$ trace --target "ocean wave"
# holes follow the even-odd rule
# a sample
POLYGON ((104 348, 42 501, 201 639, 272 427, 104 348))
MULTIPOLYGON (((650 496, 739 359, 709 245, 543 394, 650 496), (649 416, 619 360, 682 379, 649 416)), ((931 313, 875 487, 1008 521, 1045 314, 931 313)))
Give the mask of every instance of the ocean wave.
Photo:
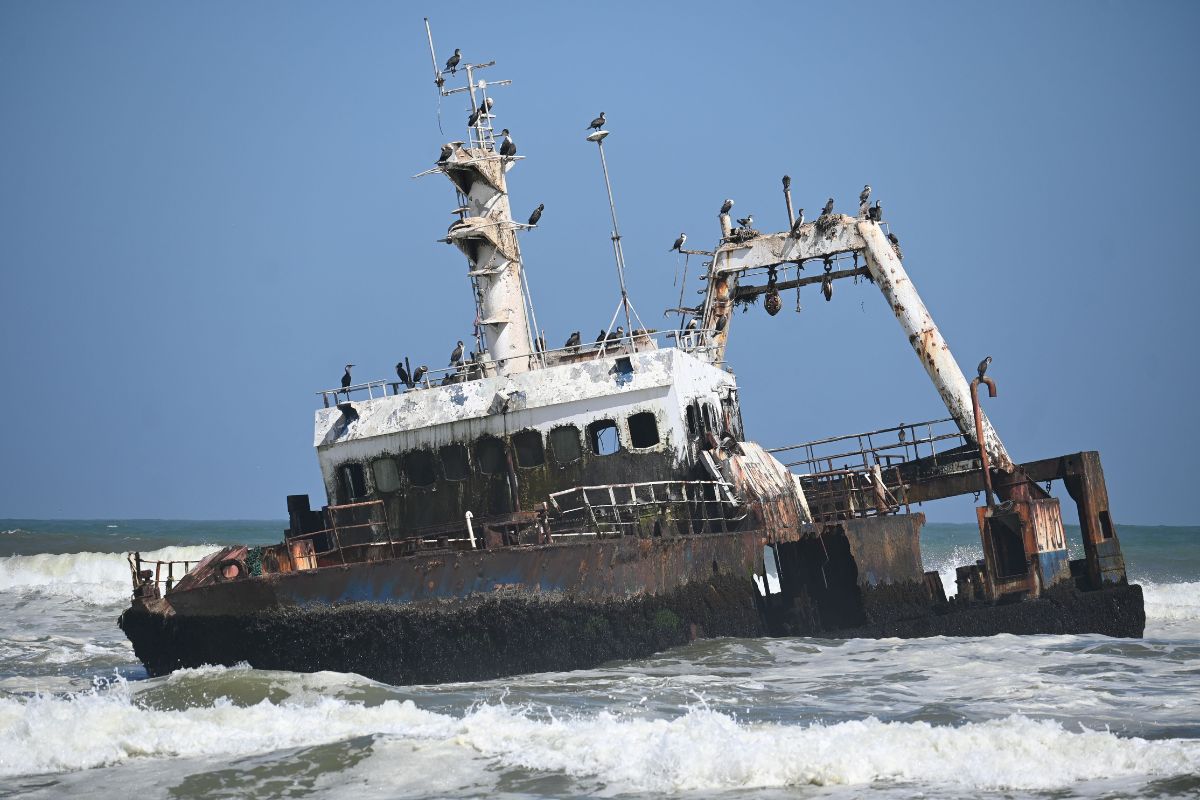
POLYGON ((463 763, 481 758, 501 766, 601 781, 604 793, 696 791, 812 785, 863 785, 881 781, 975 789, 1053 790, 1083 781, 1140 776, 1167 777, 1200 771, 1200 742, 1192 740, 1124 738, 1106 731, 1069 730, 1058 722, 1015 716, 957 726, 939 726, 921 722, 883 722, 876 719, 815 725, 747 724, 707 708, 693 708, 672 719, 650 719, 612 714, 561 716, 501 704, 478 706, 460 716, 423 710, 410 700, 390 699, 371 706, 322 693, 240 706, 226 698, 180 710, 145 707, 128 685, 119 682, 111 688, 63 697, 0 698, 0 775, 39 774, 87 769, 139 759, 243 756, 372 736, 419 745, 456 748, 463 763))
MULTIPOLYGON (((74 598, 91 605, 107 605, 127 599, 131 586, 130 569, 125 553, 80 552, 82 553, 19 555, 0 558, 0 591, 25 591, 48 595, 74 598)), ((169 547, 143 554, 144 558, 154 560, 198 561, 218 548, 212 545, 169 547)))
POLYGON ((1176 621, 1185 620, 1191 621, 1200 620, 1200 581, 1169 583, 1157 583, 1150 581, 1141 581, 1144 597, 1147 619, 1176 621))

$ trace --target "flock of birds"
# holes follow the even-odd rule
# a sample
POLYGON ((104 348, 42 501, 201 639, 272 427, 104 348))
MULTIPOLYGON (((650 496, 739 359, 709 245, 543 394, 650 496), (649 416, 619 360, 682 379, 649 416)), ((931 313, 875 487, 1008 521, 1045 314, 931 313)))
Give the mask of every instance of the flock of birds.
MULTIPOLYGON (((883 218, 882 205, 877 199, 872 206, 869 201, 872 189, 868 183, 859 194, 859 216, 880 223, 883 218)), ((405 362, 398 362, 395 367, 398 380, 411 390, 425 378, 429 371, 427 365, 421 365, 410 374, 405 362)), ((495 103, 489 96, 468 118, 468 127, 474 127, 490 116, 495 103)), ((518 152, 509 130, 505 128, 501 132, 502 140, 498 151, 502 157, 514 157, 518 152)), ((594 344, 602 346, 611 341, 623 339, 625 334, 619 325, 614 331, 600 330, 594 344)), ((464 342, 460 339, 450 356, 449 367, 461 368, 464 363, 464 342)), ((580 331, 573 331, 562 348, 570 353, 577 352, 582 345, 580 331)), ((445 71, 454 75, 462 60, 461 49, 457 47, 445 64, 445 71)), ((546 205, 540 203, 530 215, 526 224, 530 227, 537 227, 546 205)), ((605 112, 601 111, 584 130, 600 131, 607 121, 605 112)), ((347 364, 341 380, 341 389, 347 393, 352 384, 351 371, 355 364, 347 364)), ((687 233, 681 232, 668 252, 683 252, 687 241, 687 233)), ((754 219, 751 213, 736 220, 743 232, 751 232, 754 219)), ((794 236, 804 222, 804 209, 800 207, 789 233, 794 236)), ((821 210, 821 218, 829 218, 833 213, 835 202, 831 196, 821 210)), ((720 216, 728 215, 734 206, 733 199, 726 199, 720 208, 720 216)), ((444 145, 438 160, 442 164, 453 154, 453 147, 444 145)), ((898 238, 890 232, 888 236, 897 257, 901 257, 898 238)), ((784 189, 790 189, 791 177, 784 175, 784 189)), ((539 351, 545 351, 544 341, 540 336, 537 343, 539 351)), ((687 324, 690 329, 695 329, 698 321, 694 318, 687 324)), ((982 377, 986 364, 981 363, 979 372, 982 377)), ((724 317, 718 323, 718 331, 723 327, 724 317)))

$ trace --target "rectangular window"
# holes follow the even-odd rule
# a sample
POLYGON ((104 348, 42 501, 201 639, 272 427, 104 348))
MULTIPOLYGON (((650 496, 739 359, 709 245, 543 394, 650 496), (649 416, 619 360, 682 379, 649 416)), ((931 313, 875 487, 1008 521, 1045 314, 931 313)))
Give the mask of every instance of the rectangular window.
POLYGON ((405 454, 403 458, 405 472, 411 485, 419 487, 425 487, 433 485, 436 481, 436 475, 433 454, 427 450, 417 450, 405 454))
POLYGON ((359 463, 349 463, 342 465, 339 469, 339 488, 341 492, 341 502, 346 503, 365 498, 367 494, 365 477, 363 465, 359 463))
POLYGON ((376 490, 380 492, 392 492, 398 490, 400 486, 399 472, 395 461, 390 458, 384 458, 373 461, 372 470, 376 490))
POLYGON ((660 440, 655 416, 653 412, 640 412, 629 416, 628 421, 631 446, 635 448, 648 448, 657 445, 660 440))
POLYGON ((560 465, 575 461, 582 457, 582 450, 579 429, 572 425, 566 425, 552 429, 549 435, 550 445, 555 461, 560 465))
POLYGON ((469 475, 469 468, 467 448, 459 443, 441 447, 439 453, 445 478, 450 481, 462 481, 467 479, 469 475))
POLYGON ((475 460, 482 474, 493 474, 505 472, 506 457, 503 443, 497 438, 490 436, 480 437, 475 446, 475 460))
POLYGON ((536 430, 525 430, 512 435, 512 441, 518 466, 523 467, 534 467, 544 464, 545 460, 544 450, 541 433, 536 430))
POLYGON ((600 455, 607 455, 619 452, 620 446, 616 422, 612 420, 599 420, 589 424, 587 428, 589 445, 593 453, 600 455))

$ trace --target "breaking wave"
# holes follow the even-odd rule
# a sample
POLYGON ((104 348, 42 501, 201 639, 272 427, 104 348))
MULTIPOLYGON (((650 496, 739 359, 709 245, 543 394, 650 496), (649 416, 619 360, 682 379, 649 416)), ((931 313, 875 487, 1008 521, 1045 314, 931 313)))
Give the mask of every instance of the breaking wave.
POLYGON ((1174 621, 1193 621, 1200 620, 1200 581, 1169 583, 1157 583, 1150 581, 1142 581, 1147 619, 1174 621))
MULTIPOLYGON (((0 558, 0 591, 21 591, 73 598, 92 605, 107 605, 127 600, 130 589, 130 569, 124 553, 81 552, 83 553, 19 555, 0 558)), ((197 561, 219 548, 211 545, 169 547, 143 554, 143 558, 158 560, 197 561)))
POLYGON ((1069 730, 1057 722, 1019 716, 954 726, 869 719, 831 724, 747 724, 707 708, 692 708, 674 719, 648 719, 609 713, 560 717, 501 704, 478 706, 459 716, 423 710, 410 700, 388 699, 372 705, 309 691, 281 700, 239 705, 225 697, 185 709, 151 707, 122 681, 111 686, 65 697, 0 698, 0 775, 20 775, 82 770, 139 759, 246 755, 335 742, 361 736, 457 749, 463 762, 481 759, 504 766, 603 782, 603 793, 689 791, 817 785, 861 785, 878 781, 915 782, 961 788, 1052 790, 1081 781, 1138 776, 1176 776, 1200 771, 1200 742, 1192 740, 1124 738, 1106 731, 1069 730))

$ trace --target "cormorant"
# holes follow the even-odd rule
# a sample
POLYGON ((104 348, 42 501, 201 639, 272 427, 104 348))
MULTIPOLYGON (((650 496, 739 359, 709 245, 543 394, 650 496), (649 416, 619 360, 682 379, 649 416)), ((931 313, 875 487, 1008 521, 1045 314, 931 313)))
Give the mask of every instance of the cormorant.
POLYGON ((456 69, 461 60, 461 52, 460 48, 456 48, 452 56, 447 60, 445 69, 453 74, 456 74, 456 69))
POLYGON ((676 251, 680 251, 686 242, 686 234, 681 232, 679 236, 675 241, 673 246, 670 250, 676 251))
POLYGON ((868 215, 871 220, 877 222, 882 221, 882 209, 881 204, 877 199, 875 203, 869 210, 868 215))
POLYGON ((897 258, 902 261, 903 257, 898 238, 894 233, 889 233, 887 237, 892 246, 894 252, 897 258))
POLYGON ((529 217, 528 221, 528 225, 533 226, 537 225, 542 215, 544 208, 544 204, 539 204, 529 217))
POLYGON ((833 211, 834 205, 834 200, 831 196, 825 205, 822 210, 822 216, 830 215, 833 211))
POLYGON ((413 382, 411 377, 408 373, 403 362, 398 362, 396 365, 396 373, 400 381, 409 389, 413 388, 413 382))
POLYGON ((345 372, 341 379, 341 387, 344 391, 349 388, 352 382, 351 373, 351 368, 355 366, 354 364, 347 364, 345 367, 345 372))
POLYGON ((804 209, 798 209, 798 211, 796 219, 791 228, 790 235, 794 237, 798 232, 804 221, 804 209))
POLYGON ((424 365, 420 365, 414 372, 412 377, 414 385, 415 385, 421 381, 428 371, 428 367, 424 365))
POLYGON ((460 366, 463 360, 464 344, 462 340, 458 340, 456 348, 453 351, 450 358, 449 366, 460 366))
POLYGON ((859 199, 861 204, 866 204, 870 196, 872 190, 870 185, 866 184, 860 194, 859 199))
POLYGON ((977 368, 978 372, 978 377, 982 379, 984 376, 989 366, 992 361, 992 357, 990 355, 980 362, 977 368))
POLYGON ((453 147, 448 144, 444 144, 441 149, 437 163, 441 164, 447 161, 454 151, 453 147))
POLYGON ((602 111, 598 117, 592 120, 587 129, 590 130, 600 130, 604 125, 606 121, 605 113, 602 111))
POLYGON ((785 174, 782 179, 783 187, 785 191, 790 190, 791 184, 791 180, 790 176, 785 174))
POLYGON ((695 331, 698 326, 698 320, 696 317, 692 317, 686 325, 685 327, 685 331, 695 331))
POLYGON ((483 102, 469 117, 468 122, 468 127, 474 127, 484 115, 489 113, 493 105, 493 99, 488 96, 483 102))
POLYGON ((751 226, 753 222, 753 218, 752 213, 745 218, 741 218, 737 220, 740 226, 747 228, 751 226))
POLYGON ((569 337, 564 346, 564 348, 571 350, 572 352, 578 348, 581 342, 579 331, 574 331, 569 337))
POLYGON ((601 329, 594 343, 600 343, 606 340, 607 333, 605 329, 601 329))
POLYGON ((507 128, 502 130, 501 134, 503 139, 500 149, 500 155, 507 157, 515 156, 517 152, 517 148, 513 142, 508 129, 507 128))
POLYGON ((731 199, 726 199, 723 204, 720 210, 720 214, 728 214, 735 202, 731 199))
POLYGON ((624 334, 622 326, 618 326, 614 332, 607 334, 606 340, 619 340, 623 338, 624 334))

